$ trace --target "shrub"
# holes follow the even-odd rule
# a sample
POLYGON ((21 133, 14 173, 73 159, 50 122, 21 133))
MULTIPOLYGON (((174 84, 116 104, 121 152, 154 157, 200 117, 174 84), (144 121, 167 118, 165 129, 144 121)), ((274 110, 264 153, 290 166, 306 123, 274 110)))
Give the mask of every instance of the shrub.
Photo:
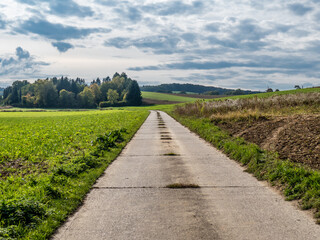
POLYGON ((111 107, 111 102, 109 101, 104 101, 99 103, 99 107, 102 108, 111 107))
POLYGON ((106 135, 101 135, 97 137, 93 144, 97 146, 97 150, 99 151, 103 151, 104 150, 109 151, 110 149, 111 148, 116 147, 116 143, 124 141, 123 135, 121 134, 126 132, 126 129, 122 129, 118 130, 115 130, 105 134, 106 135))
POLYGON ((104 102, 100 102, 99 105, 100 108, 115 107, 121 107, 126 106, 128 105, 126 101, 121 101, 113 103, 113 104, 109 101, 102 101, 104 102))

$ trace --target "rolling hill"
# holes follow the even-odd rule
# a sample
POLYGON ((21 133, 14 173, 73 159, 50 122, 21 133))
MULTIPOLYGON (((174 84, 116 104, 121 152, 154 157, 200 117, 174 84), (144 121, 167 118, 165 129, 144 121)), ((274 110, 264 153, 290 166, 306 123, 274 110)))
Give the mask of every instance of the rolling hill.
POLYGON ((215 94, 213 95, 242 95, 249 94, 260 93, 259 91, 255 91, 236 89, 238 90, 207 86, 191 84, 183 84, 173 83, 171 84, 164 84, 153 86, 148 85, 140 87, 141 91, 152 92, 172 93, 175 92, 186 92, 186 93, 190 92, 194 93, 203 94, 206 92, 211 92, 215 94))
POLYGON ((185 96, 180 96, 172 94, 161 93, 155 92, 149 92, 144 91, 140 92, 142 93, 143 102, 146 104, 163 104, 176 103, 191 102, 196 100, 196 98, 189 97, 185 96))

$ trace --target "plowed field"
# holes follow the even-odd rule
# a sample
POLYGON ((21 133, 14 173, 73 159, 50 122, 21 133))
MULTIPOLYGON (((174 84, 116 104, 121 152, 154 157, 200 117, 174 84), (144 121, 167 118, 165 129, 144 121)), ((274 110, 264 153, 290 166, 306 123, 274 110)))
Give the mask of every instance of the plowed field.
POLYGON ((216 124, 223 129, 229 131, 233 136, 242 137, 248 141, 259 145, 261 148, 278 152, 281 159, 289 159, 295 162, 305 164, 316 169, 320 169, 320 115, 294 115, 296 116, 276 117, 268 117, 250 121, 245 120, 243 121, 232 121, 225 120, 222 122, 217 122, 216 124))

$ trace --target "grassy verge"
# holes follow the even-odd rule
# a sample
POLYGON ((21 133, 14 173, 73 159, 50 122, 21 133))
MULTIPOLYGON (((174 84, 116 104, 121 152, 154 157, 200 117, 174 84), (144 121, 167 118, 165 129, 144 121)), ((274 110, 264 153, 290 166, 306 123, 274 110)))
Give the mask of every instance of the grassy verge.
POLYGON ((116 157, 148 116, 148 111, 113 110, 109 111, 75 112, 4 113, 0 113, 0 132, 1 136, 0 149, 0 197, 0 239, 47 239, 54 231, 81 203, 84 197, 96 180, 116 157))
POLYGON ((298 200, 301 204, 302 209, 314 209, 315 215, 317 219, 317 223, 320 223, 320 171, 312 170, 297 164, 287 161, 279 160, 276 153, 273 153, 260 149, 257 145, 246 142, 241 138, 236 138, 214 125, 210 119, 204 117, 188 116, 175 114, 171 111, 167 112, 192 131, 197 133, 201 137, 223 151, 231 158, 239 162, 243 165, 247 167, 247 171, 251 173, 260 180, 266 180, 280 188, 286 197, 287 200, 298 200))
POLYGON ((177 108, 177 112, 183 115, 188 115, 204 117, 223 117, 235 115, 257 115, 261 114, 282 115, 302 113, 311 113, 311 114, 319 112, 320 108, 320 92, 312 92, 308 93, 302 93, 278 95, 274 95, 269 97, 241 98, 210 101, 197 101, 193 103, 188 103, 177 108))

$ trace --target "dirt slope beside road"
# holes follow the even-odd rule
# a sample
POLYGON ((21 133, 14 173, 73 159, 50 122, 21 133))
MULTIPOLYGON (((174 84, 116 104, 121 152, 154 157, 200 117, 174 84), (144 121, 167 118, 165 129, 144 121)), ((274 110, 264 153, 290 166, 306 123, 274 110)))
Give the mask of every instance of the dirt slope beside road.
POLYGON ((315 169, 320 169, 320 115, 293 115, 295 116, 279 117, 262 117, 258 119, 244 119, 240 121, 227 120, 219 121, 215 121, 216 124, 223 129, 238 137, 242 137, 248 141, 256 144, 265 149, 278 152, 281 159, 289 159, 293 161, 307 165, 315 169))

